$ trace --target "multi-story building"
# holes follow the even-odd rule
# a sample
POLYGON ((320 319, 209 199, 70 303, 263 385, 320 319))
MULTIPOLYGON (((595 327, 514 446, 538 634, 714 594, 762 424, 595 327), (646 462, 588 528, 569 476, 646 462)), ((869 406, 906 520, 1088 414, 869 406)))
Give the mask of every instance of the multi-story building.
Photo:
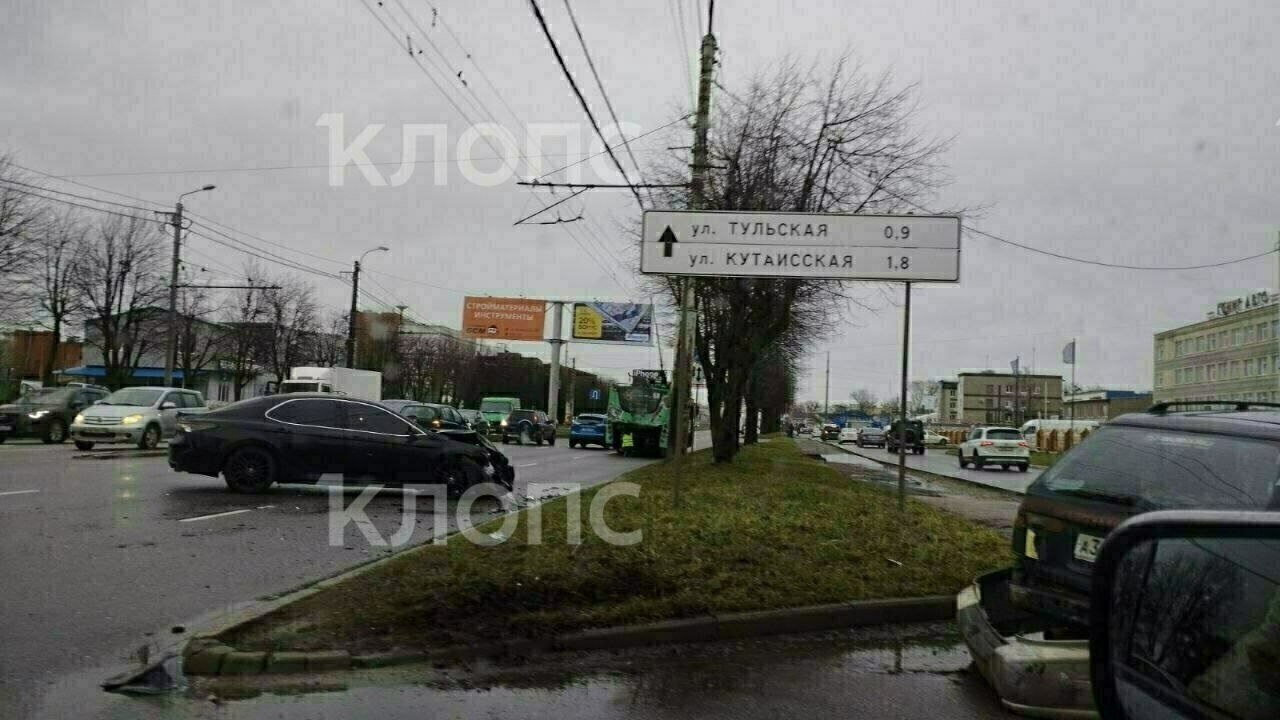
POLYGON ((1243 400, 1280 402, 1280 296, 1263 291, 1218 304, 1205 320, 1154 335, 1154 375, 1153 390, 1155 402, 1243 400))
POLYGON ((938 416, 941 422, 968 424, 1014 424, 1033 418, 1062 418, 1062 398, 1063 380, 1060 375, 1020 374, 1016 377, 1010 373, 991 370, 958 373, 956 381, 941 381, 938 416))
POLYGON ((1145 411, 1152 405, 1153 399, 1152 393, 1127 390, 1116 390, 1098 389, 1065 395, 1063 405, 1063 417, 1081 420, 1107 421, 1124 414, 1145 411))

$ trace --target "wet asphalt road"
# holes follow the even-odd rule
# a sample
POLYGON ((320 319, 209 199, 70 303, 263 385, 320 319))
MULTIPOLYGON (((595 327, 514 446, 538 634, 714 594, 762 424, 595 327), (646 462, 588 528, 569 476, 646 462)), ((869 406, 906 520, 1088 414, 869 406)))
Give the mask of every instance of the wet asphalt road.
MULTIPOLYGON (((353 524, 346 525, 341 544, 329 543, 329 490, 323 487, 277 486, 259 496, 229 494, 221 480, 171 472, 164 457, 131 457, 129 452, 109 460, 77 459, 73 446, 8 443, 0 447, 0 678, 0 718, 50 717, 49 708, 74 698, 93 703, 102 701, 96 683, 127 666, 131 654, 150 638, 174 637, 173 628, 267 594, 278 593, 349 568, 387 551, 372 545, 353 524)), ((518 494, 531 482, 557 487, 552 494, 601 482, 652 461, 623 458, 598 448, 570 450, 562 439, 555 447, 505 447, 516 470, 518 494)), ((364 509, 374 527, 387 539, 401 527, 405 492, 385 488, 364 509)), ((417 525, 408 543, 430 541, 433 531, 429 500, 420 497, 417 525)), ((473 517, 487 516, 499 503, 492 499, 477 503, 473 517)), ((347 488, 343 495, 349 505, 361 489, 347 488)))
MULTIPOLYGON (((1021 494, 1025 494, 1027 488, 1038 477, 1043 469, 1029 468, 1027 472, 1020 472, 1015 469, 1005 470, 999 466, 989 467, 979 470, 971 467, 960 469, 958 456, 946 454, 944 449, 928 448, 924 455, 906 454, 908 468, 939 474, 977 484, 1021 494)), ((853 444, 838 445, 846 451, 880 461, 892 461, 896 463, 897 456, 881 448, 860 448, 853 444)), ((836 446, 833 441, 826 444, 836 446)))
POLYGON ((155 718, 216 718, 230 720, 322 720, 332 718, 378 718, 382 720, 419 720, 423 718, 509 718, 563 720, 767 720, 799 718, 875 718, 879 720, 991 720, 1010 717, 975 671, 953 624, 945 623, 873 628, 742 641, 667 646, 629 651, 547 655, 514 665, 437 668, 414 666, 296 678, 282 676, 247 679, 201 678, 184 691, 161 697, 112 697, 89 713, 74 705, 54 704, 47 709, 58 716, 71 711, 77 718, 148 720, 155 718))

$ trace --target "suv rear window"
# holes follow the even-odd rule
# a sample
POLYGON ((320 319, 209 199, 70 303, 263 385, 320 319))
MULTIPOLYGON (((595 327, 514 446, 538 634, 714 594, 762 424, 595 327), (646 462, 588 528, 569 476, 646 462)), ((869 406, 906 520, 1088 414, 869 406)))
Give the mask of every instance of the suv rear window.
POLYGON ((987 431, 985 437, 992 440, 1009 440, 1022 441, 1023 437, 1017 430, 1009 429, 993 429, 987 431))
POLYGON ((510 418, 513 420, 517 420, 530 419, 534 417, 533 411, 525 410, 515 410, 510 412, 510 418))
POLYGON ((1135 512, 1159 509, 1265 509, 1274 494, 1280 474, 1280 443, 1253 439, 1122 426, 1107 426, 1094 431, 1091 437, 1058 461, 1036 481, 1029 494, 1038 491, 1112 502, 1131 502, 1135 512))

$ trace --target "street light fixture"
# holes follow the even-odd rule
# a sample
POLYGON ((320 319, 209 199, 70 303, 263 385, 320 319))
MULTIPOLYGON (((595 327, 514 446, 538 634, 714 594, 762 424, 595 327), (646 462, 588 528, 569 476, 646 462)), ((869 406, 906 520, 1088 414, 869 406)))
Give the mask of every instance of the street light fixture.
POLYGON ((352 279, 352 291, 346 352, 346 366, 354 369, 356 346, 356 323, 359 276, 362 261, 367 255, 374 252, 389 252, 389 248, 385 246, 377 246, 364 252, 353 264, 352 279))
POLYGON ((190 194, 215 190, 217 185, 207 184, 198 189, 181 194, 178 199, 173 217, 173 246, 169 290, 169 309, 164 385, 169 388, 172 384, 177 348, 177 298, 181 235, 183 220, 183 199, 190 194))

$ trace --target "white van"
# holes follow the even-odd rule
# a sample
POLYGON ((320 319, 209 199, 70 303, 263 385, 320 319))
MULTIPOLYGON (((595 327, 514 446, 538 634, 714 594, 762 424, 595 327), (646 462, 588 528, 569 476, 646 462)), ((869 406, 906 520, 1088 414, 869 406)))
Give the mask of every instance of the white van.
POLYGON ((1097 420, 1043 419, 1033 419, 1025 423, 1019 428, 1024 439, 1032 449, 1036 449, 1036 438, 1039 430, 1069 432, 1073 427, 1076 433, 1080 433, 1086 430, 1096 429, 1100 424, 1097 420))

